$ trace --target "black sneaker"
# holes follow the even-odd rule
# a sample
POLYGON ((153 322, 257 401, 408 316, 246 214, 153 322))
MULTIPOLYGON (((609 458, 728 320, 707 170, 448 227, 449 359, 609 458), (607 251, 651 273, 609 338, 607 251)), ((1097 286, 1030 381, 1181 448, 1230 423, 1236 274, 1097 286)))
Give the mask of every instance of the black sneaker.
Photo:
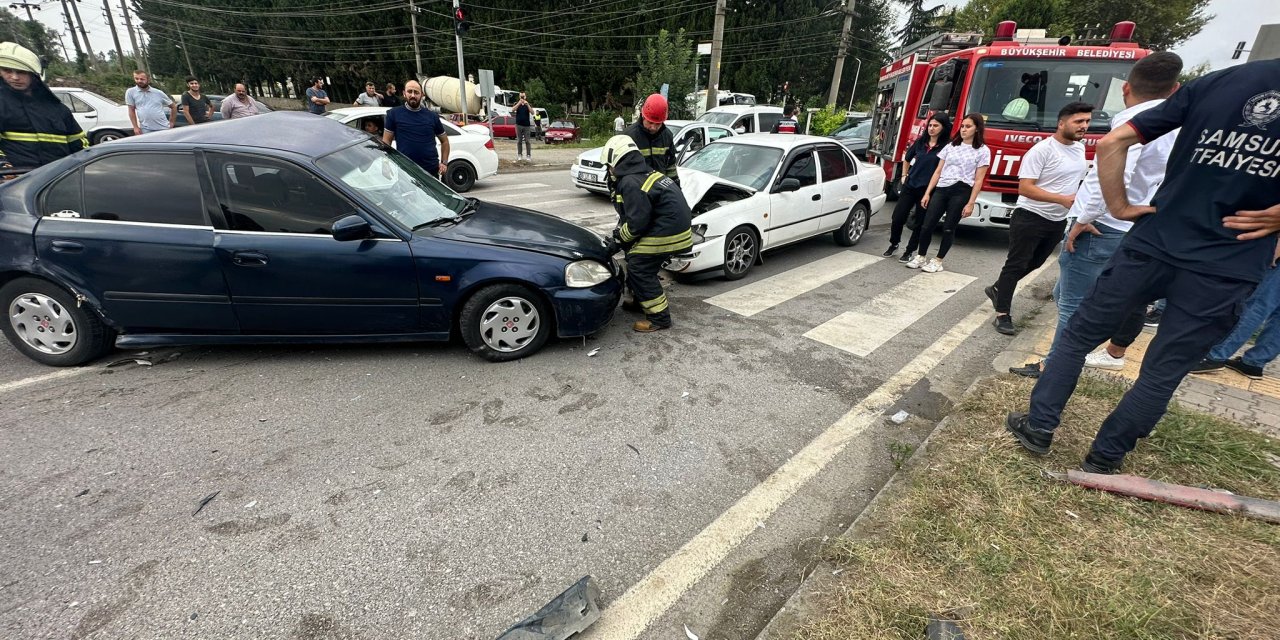
POLYGON ((885 257, 890 257, 896 252, 898 248, 898 244, 891 244, 889 248, 882 254, 885 257))
POLYGON ((984 292, 991 302, 994 308, 996 304, 998 292, 994 285, 990 285, 985 288, 984 292))
POLYGON ((1262 367, 1251 365, 1244 363, 1240 357, 1233 357, 1225 363, 1225 367, 1233 370, 1254 380, 1258 380, 1264 378, 1264 371, 1262 367))
POLYGON ((910 261, 914 256, 914 251, 909 251, 904 253, 898 258, 898 262, 903 263, 911 262, 910 261))
POLYGON ((1050 451, 1053 434, 1036 430, 1029 425, 1029 419, 1026 413, 1015 412, 1007 415, 1006 422, 1006 428, 1018 441, 1023 448, 1036 455, 1047 455, 1050 451))
POLYGON ((1081 470, 1090 473, 1110 475, 1117 474, 1122 466, 1123 460, 1109 460, 1091 451, 1086 457, 1081 464, 1081 470))
POLYGON ((1158 327, 1162 317, 1162 311, 1152 310, 1147 312, 1144 318, 1144 325, 1148 327, 1158 327))
POLYGON ((1015 335, 1017 331, 1009 315, 997 315, 992 323, 998 332, 1005 335, 1015 335))
POLYGON ((1222 370, 1227 363, 1224 361, 1204 358, 1189 372, 1194 374, 1214 372, 1217 371, 1222 370))
POLYGON ((1035 379, 1039 378, 1042 372, 1042 362, 1032 362, 1020 367, 1010 367, 1008 372, 1021 376, 1035 379))

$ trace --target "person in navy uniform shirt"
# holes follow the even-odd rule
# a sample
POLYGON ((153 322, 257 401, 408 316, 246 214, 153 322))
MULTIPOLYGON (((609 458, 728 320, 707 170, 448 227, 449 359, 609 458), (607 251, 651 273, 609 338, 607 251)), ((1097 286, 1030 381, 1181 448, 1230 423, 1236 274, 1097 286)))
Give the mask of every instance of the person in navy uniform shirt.
POLYGON ((1036 454, 1048 454, 1063 409, 1076 386, 1086 355, 1112 335, 1131 311, 1159 298, 1168 299, 1161 326, 1146 355, 1139 378, 1100 427, 1081 469, 1096 473, 1116 473, 1126 454, 1155 428, 1180 381, 1236 325, 1245 302, 1271 263, 1280 225, 1280 59, 1252 62, 1211 73, 1186 85, 1158 107, 1140 113, 1099 142, 1097 152, 1099 182, 1109 211, 1118 219, 1135 221, 1134 227, 1068 323, 1030 397, 1030 413, 1010 413, 1005 425, 1023 447, 1036 454), (1179 128, 1164 180, 1149 207, 1129 203, 1123 177, 1128 147, 1154 140, 1179 128))

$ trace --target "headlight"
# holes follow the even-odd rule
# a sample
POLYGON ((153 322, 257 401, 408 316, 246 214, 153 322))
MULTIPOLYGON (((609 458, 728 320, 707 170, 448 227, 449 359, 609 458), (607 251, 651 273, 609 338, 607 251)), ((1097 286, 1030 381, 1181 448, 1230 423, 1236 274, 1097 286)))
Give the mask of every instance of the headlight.
POLYGON ((565 279, 567 286, 575 288, 584 288, 594 286, 607 281, 612 275, 608 268, 603 264, 592 260, 580 260, 567 265, 565 269, 565 279))
POLYGON ((693 244, 697 245, 705 243, 709 238, 706 237, 708 225, 704 224, 696 224, 691 227, 691 231, 693 236, 693 244))

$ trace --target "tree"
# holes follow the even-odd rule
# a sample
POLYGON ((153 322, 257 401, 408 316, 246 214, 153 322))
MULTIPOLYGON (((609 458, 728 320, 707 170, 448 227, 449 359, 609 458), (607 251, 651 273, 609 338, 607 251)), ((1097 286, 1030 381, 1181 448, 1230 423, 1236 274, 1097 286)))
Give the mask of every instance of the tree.
POLYGON ((0 10, 0 39, 15 42, 31 50, 41 59, 47 62, 53 62, 63 59, 56 47, 58 37, 57 33, 46 27, 41 22, 21 19, 9 10, 0 10))
POLYGON ((1064 35, 1104 37, 1113 24, 1127 20, 1137 23, 1135 38, 1145 47, 1160 50, 1170 50, 1198 33, 1213 16, 1204 12, 1210 0, 1069 0, 971 0, 956 13, 957 28, 991 34, 999 21, 1014 20, 1023 28, 1046 28, 1051 35, 1064 35))
POLYGON ((692 114, 686 96, 693 93, 696 47, 682 29, 673 34, 663 28, 656 37, 647 42, 645 52, 637 57, 639 68, 634 85, 637 98, 659 92, 663 84, 668 84, 669 118, 683 118, 692 114))
POLYGON ((902 28, 896 32, 900 42, 905 45, 926 37, 938 31, 938 23, 945 5, 940 4, 930 9, 924 9, 924 0, 897 0, 908 7, 908 14, 906 22, 902 28))
POLYGON ((1180 84, 1184 85, 1191 81, 1207 74, 1212 70, 1210 63, 1206 61, 1184 70, 1179 76, 1178 80, 1180 84))

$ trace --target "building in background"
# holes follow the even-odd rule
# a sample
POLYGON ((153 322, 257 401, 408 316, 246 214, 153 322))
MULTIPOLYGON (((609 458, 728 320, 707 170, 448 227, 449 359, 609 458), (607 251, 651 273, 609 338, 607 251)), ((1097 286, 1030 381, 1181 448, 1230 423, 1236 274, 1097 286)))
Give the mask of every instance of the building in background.
POLYGON ((1250 52, 1248 61, 1265 60, 1280 58, 1280 24, 1261 25, 1250 52))

